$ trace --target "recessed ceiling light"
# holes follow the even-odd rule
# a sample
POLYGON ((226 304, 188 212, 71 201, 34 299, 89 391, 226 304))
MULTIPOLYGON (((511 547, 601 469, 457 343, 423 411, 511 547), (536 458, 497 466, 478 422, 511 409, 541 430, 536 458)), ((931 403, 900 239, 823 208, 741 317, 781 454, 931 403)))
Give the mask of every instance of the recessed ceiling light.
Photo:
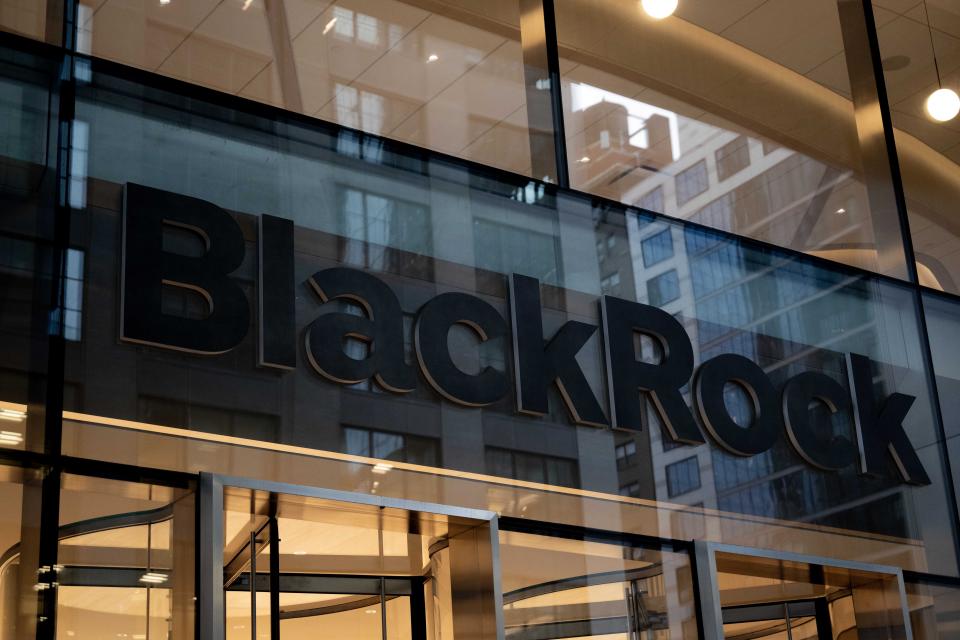
POLYGON ((161 6, 165 6, 170 4, 171 2, 171 0, 159 0, 160 7, 161 6))
POLYGON ((244 2, 242 6, 242 11, 245 11, 249 9, 249 8, 252 4, 253 0, 244 0, 244 2))
POLYGON ((439 56, 436 54, 430 54, 427 59, 427 62, 430 63, 439 60, 439 56))
POLYGON ((303 550, 297 550, 293 552, 293 555, 298 556, 303 556, 307 554, 307 552, 303 550))
POLYGON ((27 413, 22 411, 10 409, 3 408, 5 409, 0 409, 0 420, 12 421, 17 422, 22 422, 26 417, 27 413))
POLYGON ((149 572, 142 575, 139 580, 141 583, 150 584, 161 584, 166 582, 168 578, 167 574, 159 573, 149 572))
POLYGON ((666 18, 674 13, 678 5, 678 0, 642 0, 641 5, 645 12, 651 17, 658 20, 666 18))
POLYGON ((373 614, 377 613, 377 610, 375 609, 369 609, 365 610, 366 615, 367 614, 373 614))
POLYGON ((926 110, 931 118, 939 122, 945 122, 950 120, 957 116, 960 111, 960 97, 954 90, 941 88, 931 93, 926 102, 926 110))
POLYGON ((20 445, 23 441, 23 437, 21 433, 9 431, 0 431, 0 446, 13 446, 20 445))
POLYGON ((835 213, 841 215, 846 213, 846 209, 841 207, 842 208, 838 208, 835 213))
POLYGON ((337 17, 334 17, 326 24, 323 30, 322 34, 325 35, 334 27, 337 21, 337 17))
POLYGON ((578 162, 583 163, 587 163, 591 161, 591 158, 588 156, 582 156, 578 161, 578 162))

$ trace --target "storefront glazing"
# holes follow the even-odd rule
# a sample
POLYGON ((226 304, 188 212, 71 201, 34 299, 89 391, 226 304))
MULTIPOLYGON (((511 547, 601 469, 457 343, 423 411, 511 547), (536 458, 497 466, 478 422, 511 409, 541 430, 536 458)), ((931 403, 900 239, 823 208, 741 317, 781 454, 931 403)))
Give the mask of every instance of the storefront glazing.
MULTIPOLYGON (((847 630, 951 638, 958 576, 951 336, 956 325, 947 231, 934 251, 909 243, 919 215, 939 219, 925 196, 946 198, 955 175, 937 144, 901 143, 912 127, 894 95, 904 83, 876 58, 914 9, 843 1, 753 7, 682 2, 677 16, 653 23, 631 2, 486 3, 132 2, 4 4, 2 57, 3 281, 2 449, 10 515, 4 527, 3 630, 10 637, 238 637, 311 634, 324 623, 360 637, 723 637, 769 636, 840 637, 847 630), (691 369, 673 391, 619 393, 634 361, 661 365, 684 348, 657 328, 626 320, 635 356, 624 365, 616 315, 640 310, 690 341, 691 369), (573 359, 557 348, 560 385, 517 355, 536 353, 538 316, 543 336, 581 345, 573 359), (212 254, 230 254, 226 285, 191 279, 212 254), (453 294, 466 306, 440 341, 431 327, 446 327, 431 301, 453 294), (840 393, 813 405, 795 380, 824 374, 840 393), (730 354, 761 379, 708 381, 728 372, 730 354), (150 317, 162 317, 179 335, 150 336, 150 317), (393 316, 370 302, 373 288, 398 305, 393 316), (147 307, 150 265, 157 266, 157 308, 147 307), (911 177, 918 163, 936 160, 943 171, 911 177), (901 424, 908 443, 881 439, 901 424), (536 26, 557 37, 537 49, 536 26)), ((950 37, 949 7, 930 5, 939 26, 950 37)))

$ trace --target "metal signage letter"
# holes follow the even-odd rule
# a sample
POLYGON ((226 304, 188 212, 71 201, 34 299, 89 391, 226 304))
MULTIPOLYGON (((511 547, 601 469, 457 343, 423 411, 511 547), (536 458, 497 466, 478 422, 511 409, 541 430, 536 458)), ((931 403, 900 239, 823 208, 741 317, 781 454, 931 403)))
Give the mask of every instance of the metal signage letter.
POLYGON ((250 319, 249 304, 243 291, 228 275, 239 267, 243 260, 245 249, 244 239, 239 226, 228 212, 206 201, 127 182, 124 190, 120 340, 199 354, 219 354, 229 351, 244 339, 250 319), (207 315, 203 318, 188 318, 164 313, 162 307, 164 287, 180 287, 200 295, 206 301, 207 315), (163 226, 184 229, 197 235, 204 243, 205 251, 201 256, 188 256, 165 251, 163 245, 163 226))
POLYGON ((695 403, 704 426, 721 446, 736 455, 751 456, 764 452, 774 445, 779 435, 779 409, 777 392, 772 382, 759 365, 738 354, 722 354, 703 363, 698 370, 694 385, 695 403), (737 424, 730 415, 724 400, 724 389, 727 382, 734 382, 746 391, 753 404, 753 419, 749 427, 743 427, 737 424))
POLYGON ((548 388, 555 383, 574 424, 601 427, 608 425, 605 416, 575 356, 596 331, 595 326, 575 321, 567 321, 548 342, 544 339, 539 280, 514 273, 509 279, 510 305, 512 328, 517 411, 524 414, 542 416, 548 413, 548 388))
POLYGON ((357 304, 363 308, 366 317, 337 312, 326 313, 317 317, 305 331, 305 344, 308 359, 315 370, 332 381, 343 384, 355 384, 373 377, 382 388, 395 393, 408 393, 416 388, 416 373, 404 360, 403 343, 403 319, 401 306, 392 290, 381 280, 364 272, 349 268, 335 267, 317 272, 307 281, 324 303, 337 299, 343 299, 357 304), (344 350, 344 342, 347 337, 368 343, 368 355, 363 359, 352 358, 344 350))
POLYGON ((917 485, 929 485, 931 481, 903 429, 902 423, 914 401, 915 397, 899 393, 890 394, 881 405, 875 395, 871 362, 867 357, 856 354, 846 354, 847 370, 852 396, 861 474, 883 475, 887 469, 888 455, 892 458, 904 482, 917 485))
POLYGON ((606 371, 610 401, 611 421, 612 427, 638 431, 642 429, 642 407, 639 396, 641 391, 649 394, 665 428, 674 441, 690 444, 701 444, 704 440, 685 402, 680 390, 688 381, 692 373, 694 360, 690 340, 682 325, 670 314, 655 307, 604 295, 599 302, 606 360, 606 371), (634 343, 634 333, 641 333, 656 340, 663 354, 660 362, 655 364, 638 361, 634 343))
POLYGON ((829 471, 839 470, 855 461, 855 450, 849 438, 834 434, 831 427, 831 415, 848 410, 850 403, 849 395, 837 381, 819 372, 808 371, 800 373, 788 380, 783 390, 782 405, 785 426, 789 441, 800 456, 812 466, 829 471), (810 404, 816 402, 828 410, 822 425, 811 419, 814 414, 810 404))
POLYGON ((296 368, 296 340, 294 270, 294 225, 292 220, 264 214, 259 217, 258 257, 259 269, 258 296, 258 365, 288 370, 296 368))
POLYGON ((414 331, 416 353, 422 371, 429 384, 444 397, 451 401, 465 406, 478 407, 491 404, 503 398, 509 390, 509 382, 505 374, 487 366, 479 374, 473 375, 461 371, 452 360, 449 350, 448 338, 450 329, 456 324, 462 324, 470 328, 484 341, 505 337, 507 330, 506 324, 500 314, 489 303, 468 294, 451 292, 438 295, 423 306, 418 314, 414 331))

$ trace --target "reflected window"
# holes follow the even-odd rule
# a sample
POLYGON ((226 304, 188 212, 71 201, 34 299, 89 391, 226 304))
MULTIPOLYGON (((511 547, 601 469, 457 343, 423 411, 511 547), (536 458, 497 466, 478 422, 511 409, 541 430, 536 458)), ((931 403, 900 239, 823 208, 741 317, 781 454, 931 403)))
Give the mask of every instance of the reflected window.
POLYGON ((644 267, 650 267, 670 258, 674 253, 671 229, 668 228, 642 241, 641 245, 644 267))
POLYGON ((224 435, 268 441, 276 441, 279 433, 279 417, 274 415, 199 404, 183 400, 164 398, 153 396, 141 396, 138 400, 138 410, 139 420, 151 424, 191 429, 224 435))
POLYGON ((679 278, 676 270, 671 270, 647 281, 647 292, 649 304, 655 306, 662 306, 679 298, 680 296, 680 289, 679 278))
POLYGON ((81 321, 83 309, 83 289, 84 255, 83 251, 76 249, 68 249, 66 254, 64 316, 64 339, 71 341, 79 341, 81 337, 81 321))
POLYGON ((731 177, 749 166, 750 162, 748 139, 742 135, 723 146, 715 152, 715 156, 717 168, 718 179, 722 181, 731 177))
POLYGON ((666 473, 668 493, 669 498, 676 497, 700 488, 701 484, 699 465, 697 456, 692 456, 683 460, 667 465, 665 469, 666 473))
POLYGON ((681 207, 694 198, 707 190, 709 186, 709 181, 706 164, 705 160, 701 160, 689 168, 684 170, 677 175, 675 179, 677 206, 681 207))
POLYGON ((516 273, 536 278, 547 284, 559 284, 558 253, 556 240, 553 235, 518 226, 510 225, 479 218, 474 218, 474 234, 475 254, 477 267, 507 275, 516 273))
POLYGON ((427 207, 392 197, 341 185, 339 189, 340 209, 339 230, 343 240, 343 261, 348 264, 364 267, 374 270, 407 273, 413 271, 422 275, 427 267, 423 257, 432 254, 432 239, 430 211, 427 207))
POLYGON ((349 426, 343 428, 344 452, 353 455, 431 466, 438 466, 440 457, 438 440, 432 438, 380 431, 349 426))
POLYGON ((664 194, 662 186, 659 186, 641 197, 636 204, 640 208, 657 213, 663 213, 666 211, 664 201, 664 194))
POLYGON ((641 489, 639 482, 632 482, 627 484, 620 487, 619 491, 619 495, 627 497, 640 497, 641 489))
POLYGON ((486 452, 486 465, 488 474, 528 481, 570 487, 579 487, 579 482, 576 461, 569 459, 491 447, 487 447, 486 452))
POLYGON ((615 447, 615 456, 618 470, 621 470, 632 465, 636 462, 636 458, 637 448, 635 440, 631 440, 615 447))

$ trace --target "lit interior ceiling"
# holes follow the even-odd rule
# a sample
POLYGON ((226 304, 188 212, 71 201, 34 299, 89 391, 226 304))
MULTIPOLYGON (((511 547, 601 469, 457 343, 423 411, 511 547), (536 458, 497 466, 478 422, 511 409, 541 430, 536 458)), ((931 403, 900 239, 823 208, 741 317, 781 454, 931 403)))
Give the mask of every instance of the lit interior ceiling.
MULTIPOLYGON (((82 3, 80 48, 96 55, 371 132, 519 172, 530 172, 521 52, 516 28, 486 20, 495 30, 484 29, 402 2, 391 0, 280 0, 183 0, 128 2, 121 0, 87 0, 82 3)), ((500 0, 484 11, 503 16, 505 0, 500 0)))

